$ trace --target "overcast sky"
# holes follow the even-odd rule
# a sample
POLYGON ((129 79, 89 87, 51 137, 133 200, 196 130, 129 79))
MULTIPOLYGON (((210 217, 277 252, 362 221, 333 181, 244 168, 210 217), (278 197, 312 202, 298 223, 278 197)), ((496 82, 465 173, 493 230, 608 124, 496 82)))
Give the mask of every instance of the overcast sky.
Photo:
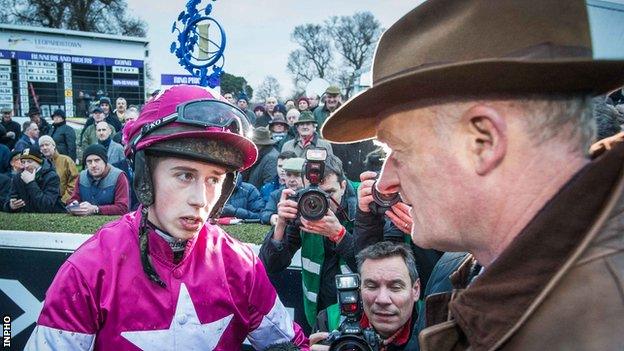
MULTIPOLYGON (((418 4, 423 0, 318 0, 312 1, 290 0, 219 0, 215 1, 203 0, 202 7, 209 2, 213 4, 212 16, 223 26, 227 37, 225 71, 232 74, 245 77, 254 90, 268 74, 276 77, 282 86, 282 96, 290 95, 293 87, 291 78, 286 69, 288 54, 297 47, 290 39, 290 35, 295 26, 306 23, 321 23, 330 16, 351 15, 358 11, 371 11, 385 29, 418 4)), ((179 14, 185 7, 186 1, 127 0, 130 10, 148 23, 148 38, 150 42, 150 62, 154 79, 152 89, 160 86, 160 74, 186 74, 185 70, 178 64, 175 56, 168 51, 171 43, 176 37, 170 32, 172 24, 179 14)))

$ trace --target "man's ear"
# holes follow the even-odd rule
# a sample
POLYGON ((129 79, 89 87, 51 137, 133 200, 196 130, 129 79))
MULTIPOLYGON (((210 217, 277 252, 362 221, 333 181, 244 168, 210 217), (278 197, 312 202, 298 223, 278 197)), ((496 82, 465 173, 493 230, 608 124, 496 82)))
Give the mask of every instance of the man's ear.
POLYGON ((417 301, 420 297, 420 281, 418 278, 414 283, 412 287, 412 291, 415 301, 417 301))
POLYGON ((468 144, 469 148, 468 152, 471 158, 475 171, 479 175, 486 175, 496 168, 502 161, 506 155, 508 142, 507 137, 507 125, 506 121, 499 111, 492 107, 480 104, 472 107, 465 112, 462 117, 462 121, 466 127, 466 131, 468 134, 468 144))

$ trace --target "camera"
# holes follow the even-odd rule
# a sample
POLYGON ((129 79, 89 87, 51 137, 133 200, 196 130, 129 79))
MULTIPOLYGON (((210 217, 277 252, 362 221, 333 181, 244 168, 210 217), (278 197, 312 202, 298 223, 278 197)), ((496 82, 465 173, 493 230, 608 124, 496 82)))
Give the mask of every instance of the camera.
POLYGON ((360 276, 356 273, 344 274, 336 275, 336 286, 341 316, 345 318, 338 330, 331 332, 326 341, 330 346, 329 351, 379 351, 380 339, 372 328, 361 328, 360 321, 363 311, 362 302, 360 296, 360 276))
POLYGON ((384 194, 379 192, 376 187, 377 181, 373 182, 372 190, 373 202, 369 203, 369 208, 373 214, 378 215, 383 215, 392 206, 402 200, 399 193, 384 194))
POLYGON ((297 215, 298 218, 294 221, 295 225, 299 223, 299 216, 309 220, 318 220, 324 217, 329 208, 329 198, 328 194, 319 188, 323 178, 325 167, 325 162, 327 155, 327 150, 324 148, 311 148, 306 151, 306 162, 304 168, 304 172, 305 178, 309 181, 310 185, 300 190, 287 198, 290 200, 296 201, 298 210, 297 215))

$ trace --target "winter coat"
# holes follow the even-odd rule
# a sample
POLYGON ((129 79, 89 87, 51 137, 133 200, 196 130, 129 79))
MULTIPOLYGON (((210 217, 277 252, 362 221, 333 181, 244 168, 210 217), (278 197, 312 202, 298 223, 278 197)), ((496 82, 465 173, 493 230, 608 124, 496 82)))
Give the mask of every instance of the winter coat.
POLYGON ((296 157, 305 158, 305 154, 307 149, 311 147, 322 147, 326 149, 328 154, 333 154, 333 150, 331 144, 327 141, 319 137, 318 133, 316 133, 310 144, 305 147, 304 148, 299 138, 290 140, 284 143, 281 150, 282 152, 287 151, 292 151, 298 156, 296 157))
POLYGON ((15 145, 14 150, 17 151, 21 152, 26 149, 34 146, 38 146, 36 139, 34 143, 31 140, 26 134, 22 134, 22 135, 19 139, 15 145))
POLYGON ((266 150, 258 161, 249 171, 249 176, 247 182, 250 183, 258 189, 260 189, 265 183, 269 182, 276 176, 277 170, 277 157, 279 156, 279 152, 272 147, 266 146, 266 150))
POLYGON ((620 144, 587 165, 554 195, 496 259, 496 260, 474 279, 470 279, 476 263, 471 256, 451 277, 454 291, 427 297, 427 327, 420 332, 420 351, 441 350, 624 350, 624 296, 621 291, 624 278, 624 194, 624 145, 620 144))
POLYGON ((227 217, 234 217, 242 219, 260 219, 260 213, 264 207, 264 201, 260 195, 259 191, 251 184, 242 181, 240 174, 237 178, 236 188, 224 207, 222 212, 222 216, 227 217))
MULTIPOLYGON (((82 149, 83 150, 90 145, 98 143, 98 137, 97 139, 96 129, 94 123, 82 130, 80 145, 82 149)), ((112 132, 115 133, 115 130, 113 126, 109 122, 109 126, 114 129, 112 129, 112 132)))
POLYGON ((22 134, 20 124, 12 120, 7 123, 3 119, 0 123, 5 128, 7 133, 12 131, 15 135, 14 139, 5 135, 0 137, 0 143, 4 144, 11 150, 13 150, 17 141, 18 141, 22 134))
POLYGON ((50 130, 50 135, 53 139, 56 145, 56 148, 59 153, 70 157, 74 162, 77 158, 76 149, 76 134, 74 129, 64 122, 58 125, 53 124, 50 130))
POLYGON ((10 200, 5 201, 3 207, 6 212, 52 213, 55 212, 65 212, 64 204, 61 202, 60 187, 60 181, 58 176, 54 169, 46 159, 36 174, 34 180, 27 184, 21 179, 21 173, 13 174, 12 181, 11 196, 24 201, 26 205, 16 210, 12 210, 9 205, 10 200))
POLYGON ((263 224, 270 224, 270 220, 272 215, 277 213, 277 205, 280 199, 282 190, 284 189, 284 186, 281 186, 269 194, 269 198, 266 202, 264 208, 261 213, 260 218, 260 222, 263 224))
POLYGON ((66 203, 68 199, 72 196, 77 179, 79 174, 76 166, 75 162, 67 156, 59 154, 58 151, 52 156, 52 161, 54 165, 55 169, 60 180, 60 191, 62 202, 66 203))
POLYGON ((136 211, 105 225, 70 256, 61 267, 46 294, 42 310, 25 350, 192 350, 238 350, 247 337, 254 349, 263 350, 275 343, 291 342, 305 350, 309 342, 280 301, 259 260, 250 248, 233 239, 217 226, 206 224, 195 237, 187 241, 182 260, 176 264, 170 243, 153 229, 148 230, 149 256, 155 270, 166 285, 161 286, 152 282, 142 269, 139 239, 141 212, 136 211))

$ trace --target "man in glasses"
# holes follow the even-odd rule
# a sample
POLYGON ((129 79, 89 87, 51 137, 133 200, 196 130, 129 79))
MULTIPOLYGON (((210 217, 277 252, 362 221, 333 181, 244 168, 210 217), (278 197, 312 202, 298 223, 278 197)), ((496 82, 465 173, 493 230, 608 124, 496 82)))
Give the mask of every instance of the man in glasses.
POLYGON ((134 186, 141 205, 138 210, 104 226, 64 263, 48 291, 42 312, 26 349, 143 350, 177 349, 236 350, 247 337, 255 349, 264 349, 271 344, 290 341, 299 346, 307 346, 307 340, 278 298, 259 260, 252 250, 233 239, 218 227, 210 224, 208 219, 217 218, 233 189, 236 174, 252 165, 257 159, 257 150, 252 142, 243 136, 238 115, 243 113, 211 90, 196 86, 178 85, 165 90, 146 105, 137 120, 125 125, 126 154, 133 162, 134 186))

